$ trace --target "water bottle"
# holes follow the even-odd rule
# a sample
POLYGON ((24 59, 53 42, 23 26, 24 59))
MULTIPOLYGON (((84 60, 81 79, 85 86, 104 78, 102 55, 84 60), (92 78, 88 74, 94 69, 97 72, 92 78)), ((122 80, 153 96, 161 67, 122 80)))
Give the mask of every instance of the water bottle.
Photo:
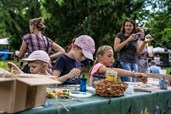
POLYGON ((166 81, 164 77, 159 79, 159 83, 160 89, 166 89, 167 91, 167 82, 168 84, 167 79, 166 81))
POLYGON ((86 84, 87 78, 86 80, 85 74, 82 74, 80 80, 80 92, 86 92, 86 84))

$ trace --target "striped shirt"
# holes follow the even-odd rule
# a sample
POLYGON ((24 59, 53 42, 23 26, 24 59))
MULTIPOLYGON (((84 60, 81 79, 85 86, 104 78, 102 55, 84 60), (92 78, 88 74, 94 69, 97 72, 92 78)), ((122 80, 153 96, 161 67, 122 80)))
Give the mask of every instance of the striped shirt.
POLYGON ((49 38, 45 37, 47 36, 42 35, 28 34, 24 35, 22 38, 26 43, 28 47, 27 51, 28 53, 27 57, 28 56, 34 51, 37 50, 42 50, 46 51, 49 55, 51 54, 51 50, 53 41, 49 38))

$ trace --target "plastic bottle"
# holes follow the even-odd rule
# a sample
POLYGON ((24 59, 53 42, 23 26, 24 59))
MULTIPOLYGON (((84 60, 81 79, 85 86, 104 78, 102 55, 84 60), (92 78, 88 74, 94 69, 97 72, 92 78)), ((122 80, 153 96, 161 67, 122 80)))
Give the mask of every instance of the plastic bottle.
POLYGON ((167 79, 166 81, 164 77, 159 79, 159 83, 160 89, 166 89, 167 91, 167 82, 168 84, 167 79))
POLYGON ((85 78, 85 74, 83 74, 81 75, 80 84, 80 92, 86 92, 86 83, 87 79, 85 78))

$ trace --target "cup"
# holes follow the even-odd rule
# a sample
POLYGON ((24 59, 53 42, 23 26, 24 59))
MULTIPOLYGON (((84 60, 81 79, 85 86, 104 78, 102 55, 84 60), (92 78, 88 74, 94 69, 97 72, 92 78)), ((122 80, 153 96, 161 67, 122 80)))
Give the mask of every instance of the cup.
POLYGON ((159 82, 160 89, 166 89, 167 91, 167 87, 168 81, 163 78, 161 78, 160 77, 159 82))
POLYGON ((117 81, 117 72, 114 70, 107 70, 105 75, 107 78, 107 80, 112 81, 118 82, 117 81))
POLYGON ((130 95, 134 94, 134 86, 130 85, 129 85, 127 89, 125 90, 124 94, 130 94, 130 95))

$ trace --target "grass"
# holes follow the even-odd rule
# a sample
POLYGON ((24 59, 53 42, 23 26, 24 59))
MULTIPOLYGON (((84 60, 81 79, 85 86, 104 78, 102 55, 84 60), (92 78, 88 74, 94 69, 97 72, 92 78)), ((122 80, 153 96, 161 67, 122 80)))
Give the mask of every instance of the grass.
POLYGON ((171 72, 171 67, 167 67, 169 68, 163 68, 161 69, 166 70, 166 74, 168 74, 168 76, 171 72))

